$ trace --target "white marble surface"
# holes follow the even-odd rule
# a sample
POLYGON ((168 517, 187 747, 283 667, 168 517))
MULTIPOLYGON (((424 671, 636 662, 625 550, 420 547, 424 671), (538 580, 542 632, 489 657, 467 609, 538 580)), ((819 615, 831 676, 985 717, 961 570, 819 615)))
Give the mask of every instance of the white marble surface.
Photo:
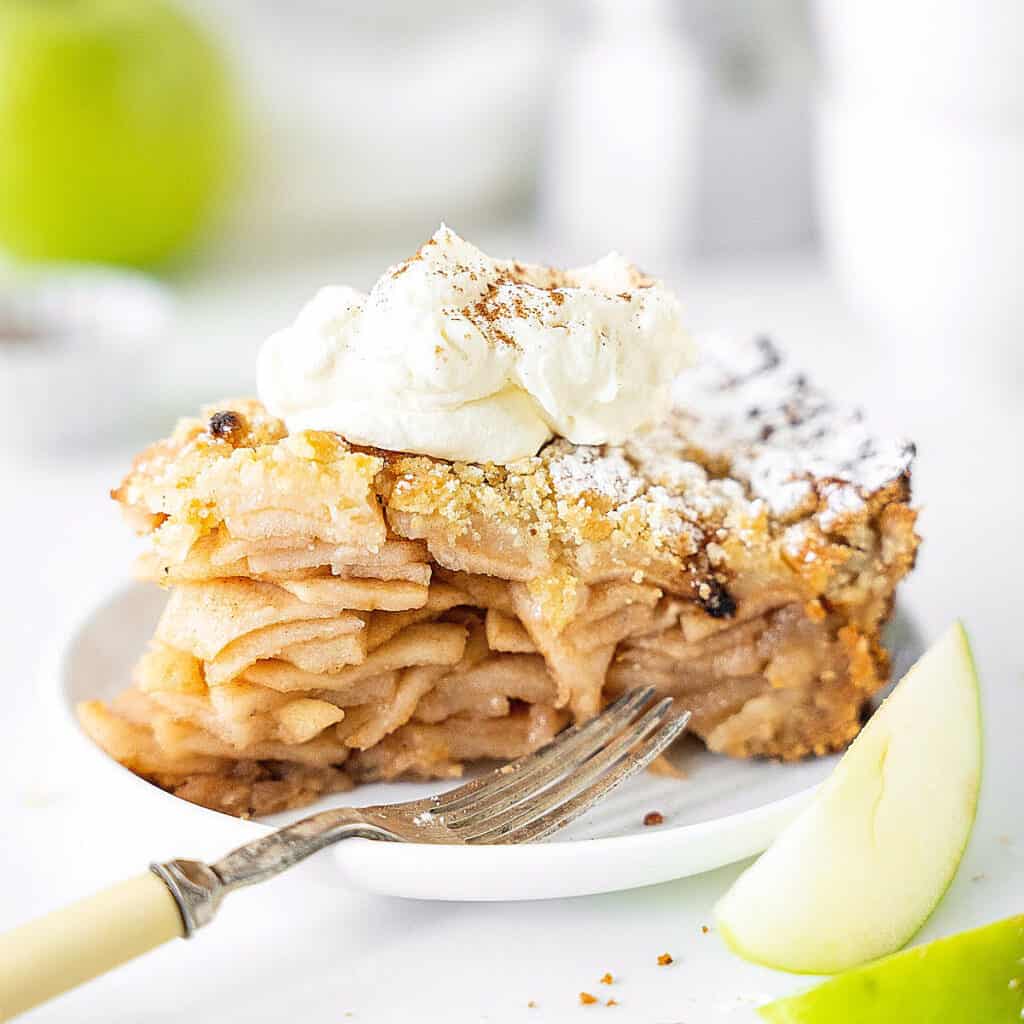
MULTIPOLYGON (((729 955, 712 928, 711 907, 739 871, 739 866, 635 892, 542 903, 473 905, 415 903, 364 895, 325 885, 317 872, 303 872, 232 898, 213 927, 188 944, 176 943, 29 1015, 36 1022, 277 1021, 560 1021, 612 1012, 622 1022, 752 1022, 758 1001, 804 987, 807 980, 753 967, 729 955), (620 1002, 615 1009, 578 1006, 581 989, 620 1002), (659 968, 656 956, 668 950, 676 962, 659 968), (611 989, 597 983, 606 970, 617 977, 611 989)), ((697 325, 769 330, 822 381, 864 404, 884 426, 912 435, 919 443, 917 492, 925 541, 920 562, 902 597, 930 637, 959 615, 972 632, 983 679, 987 733, 986 778, 978 823, 959 877, 921 937, 934 937, 1024 909, 1024 770, 1020 750, 1024 701, 1024 658, 1017 584, 1024 573, 1018 531, 1024 499, 1019 440, 1024 423, 1024 394, 1012 399, 993 372, 938 399, 935 381, 909 373, 898 347, 870 341, 849 318, 822 272, 808 259, 706 269, 679 282, 697 325)), ((64 622, 127 574, 132 547, 106 494, 130 455, 126 448, 71 461, 0 454, 0 531, 6 540, 0 610, 7 700, 0 724, 0 928, 6 928, 170 856, 215 856, 224 846, 215 818, 192 834, 174 833, 136 808, 111 806, 86 769, 55 744, 44 668, 64 622)), ((154 371, 174 393, 205 372, 218 389, 245 385, 254 348, 266 330, 288 319, 299 301, 327 276, 323 269, 301 268, 261 280, 228 278, 188 291, 184 316, 194 342, 168 349, 154 371)), ((350 268, 353 283, 365 283, 374 268, 350 268)))

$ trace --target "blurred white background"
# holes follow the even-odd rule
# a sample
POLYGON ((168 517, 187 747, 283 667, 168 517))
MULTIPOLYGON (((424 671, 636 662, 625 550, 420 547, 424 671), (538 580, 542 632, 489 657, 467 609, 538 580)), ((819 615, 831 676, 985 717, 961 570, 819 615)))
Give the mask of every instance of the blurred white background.
POLYGON ((385 0, 368 13, 357 6, 305 0, 295 5, 217 0, 200 6, 217 21, 230 46, 253 103, 255 162, 230 235, 245 252, 292 244, 308 256, 311 246, 356 248, 372 238, 394 238, 401 252, 418 243, 442 215, 469 228, 511 221, 533 225, 565 260, 591 259, 594 246, 626 246, 654 230, 648 214, 674 210, 679 216, 662 227, 664 245, 647 255, 661 260, 802 244, 812 237, 809 152, 810 44, 805 6, 800 0, 760 0, 755 3, 663 0, 562 0, 558 3, 447 2, 426 6, 403 0, 385 0), (769 207, 761 201, 767 189, 776 197, 769 207), (594 203, 583 207, 578 192, 594 203))
MULTIPOLYGON (((0 600, 9 682, 0 747, 9 760, 0 809, 9 827, 0 926, 28 918, 158 856, 200 853, 147 824, 131 828, 62 760, 48 699, 50 655, 63 626, 130 572, 131 546, 107 496, 135 451, 202 403, 253 389, 257 347, 327 281, 368 287, 385 266, 410 254, 443 220, 493 255, 554 262, 590 261, 612 247, 673 284, 698 330, 768 331, 836 395, 865 407, 875 424, 916 439, 923 556, 902 597, 927 638, 961 615, 975 635, 986 691, 988 779, 975 838, 958 882, 929 927, 931 936, 994 918, 1024 904, 1024 782, 1018 757, 1024 673, 1014 592, 1024 566, 1015 542, 1024 494, 1018 440, 1024 430, 1024 297, 1017 256, 1024 230, 1024 13, 1020 0, 557 0, 376 0, 187 0, 210 44, 168 30, 150 13, 173 0, 11 0, 0 8, 0 69, 16 71, 30 110, 11 103, 13 75, 0 75, 0 509, 9 584, 0 600), (107 59, 108 92, 89 93, 73 74, 89 64, 29 53, 20 19, 63 18, 68 47, 80 37, 107 59), (236 104, 218 101, 222 59, 235 81, 236 104), (193 185, 198 198, 191 214, 176 203, 193 185)), ((798 980, 743 965, 698 929, 735 870, 643 893, 519 908, 448 908, 440 923, 422 907, 305 892, 299 879, 259 895, 186 955, 166 951, 39 1012, 38 1020, 221 1020, 278 1021, 301 1006, 304 1021, 335 1021, 350 1007, 364 1020, 426 1019, 438 956, 466 965, 458 991, 445 990, 445 1019, 520 1019, 528 997, 556 1012, 592 974, 619 962, 640 964, 671 941, 682 982, 648 987, 616 1012, 622 1020, 752 1020, 755 1001, 801 986, 798 980), (515 947, 496 956, 480 936, 512 934, 515 947), (271 914, 286 929, 287 947, 266 940, 271 914), (392 952, 372 948, 380 920, 392 952)))

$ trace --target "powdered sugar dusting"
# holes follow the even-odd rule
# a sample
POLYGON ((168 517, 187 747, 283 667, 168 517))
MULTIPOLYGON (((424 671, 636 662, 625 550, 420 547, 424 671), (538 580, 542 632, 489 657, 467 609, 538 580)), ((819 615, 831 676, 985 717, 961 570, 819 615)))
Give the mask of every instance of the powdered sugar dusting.
POLYGON ((833 403, 803 375, 792 368, 767 338, 743 341, 711 336, 701 342, 698 367, 680 376, 672 387, 676 410, 688 421, 685 430, 693 444, 710 454, 729 457, 732 475, 746 482, 752 494, 764 499, 773 513, 782 517, 818 501, 817 484, 822 498, 821 525, 826 528, 844 514, 860 508, 865 496, 905 475, 911 467, 915 449, 909 442, 873 437, 858 410, 833 403))
POLYGON ((819 516, 820 524, 826 529, 830 529, 842 518, 846 515, 857 513, 864 507, 864 500, 853 486, 837 483, 827 483, 822 488, 822 497, 825 505, 819 516))
POLYGON ((630 501, 643 489, 643 482, 618 448, 603 449, 595 446, 575 446, 563 441, 558 441, 550 448, 554 453, 549 463, 549 468, 556 491, 567 496, 578 496, 588 492, 610 499, 617 505, 630 501))

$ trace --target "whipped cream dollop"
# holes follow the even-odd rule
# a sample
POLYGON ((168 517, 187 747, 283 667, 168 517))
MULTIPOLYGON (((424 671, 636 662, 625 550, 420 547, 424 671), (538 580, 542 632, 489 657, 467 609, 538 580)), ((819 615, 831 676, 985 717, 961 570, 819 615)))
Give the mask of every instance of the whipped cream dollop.
POLYGON ((491 258, 444 226, 410 259, 386 271, 368 295, 347 287, 324 287, 300 313, 293 325, 269 337, 260 352, 258 378, 260 401, 293 432, 310 429, 335 431, 354 443, 460 461, 507 463, 533 455, 556 434, 578 444, 618 443, 668 410, 671 380, 693 356, 676 297, 614 253, 587 267, 565 271, 491 258))

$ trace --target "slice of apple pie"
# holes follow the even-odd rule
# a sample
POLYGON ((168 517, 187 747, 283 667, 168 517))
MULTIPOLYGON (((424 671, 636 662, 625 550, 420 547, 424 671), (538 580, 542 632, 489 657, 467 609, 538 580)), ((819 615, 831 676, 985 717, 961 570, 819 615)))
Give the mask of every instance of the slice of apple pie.
POLYGON ((475 758, 511 759, 544 743, 568 722, 587 718, 622 690, 651 683, 693 710, 692 729, 712 751, 736 757, 798 758, 840 749, 858 732, 866 700, 886 682, 888 663, 880 638, 897 583, 913 565, 917 540, 909 497, 913 446, 874 438, 857 414, 834 405, 787 365, 770 342, 715 340, 700 345, 697 366, 679 377, 670 416, 620 446, 582 447, 557 438, 534 456, 505 465, 463 463, 354 446, 335 433, 292 432, 254 401, 229 401, 179 425, 171 437, 143 452, 114 496, 147 542, 140 575, 170 588, 169 602, 130 688, 110 705, 90 701, 79 710, 86 729, 115 759, 178 796, 233 814, 254 815, 294 807, 362 780, 453 776, 475 758))

